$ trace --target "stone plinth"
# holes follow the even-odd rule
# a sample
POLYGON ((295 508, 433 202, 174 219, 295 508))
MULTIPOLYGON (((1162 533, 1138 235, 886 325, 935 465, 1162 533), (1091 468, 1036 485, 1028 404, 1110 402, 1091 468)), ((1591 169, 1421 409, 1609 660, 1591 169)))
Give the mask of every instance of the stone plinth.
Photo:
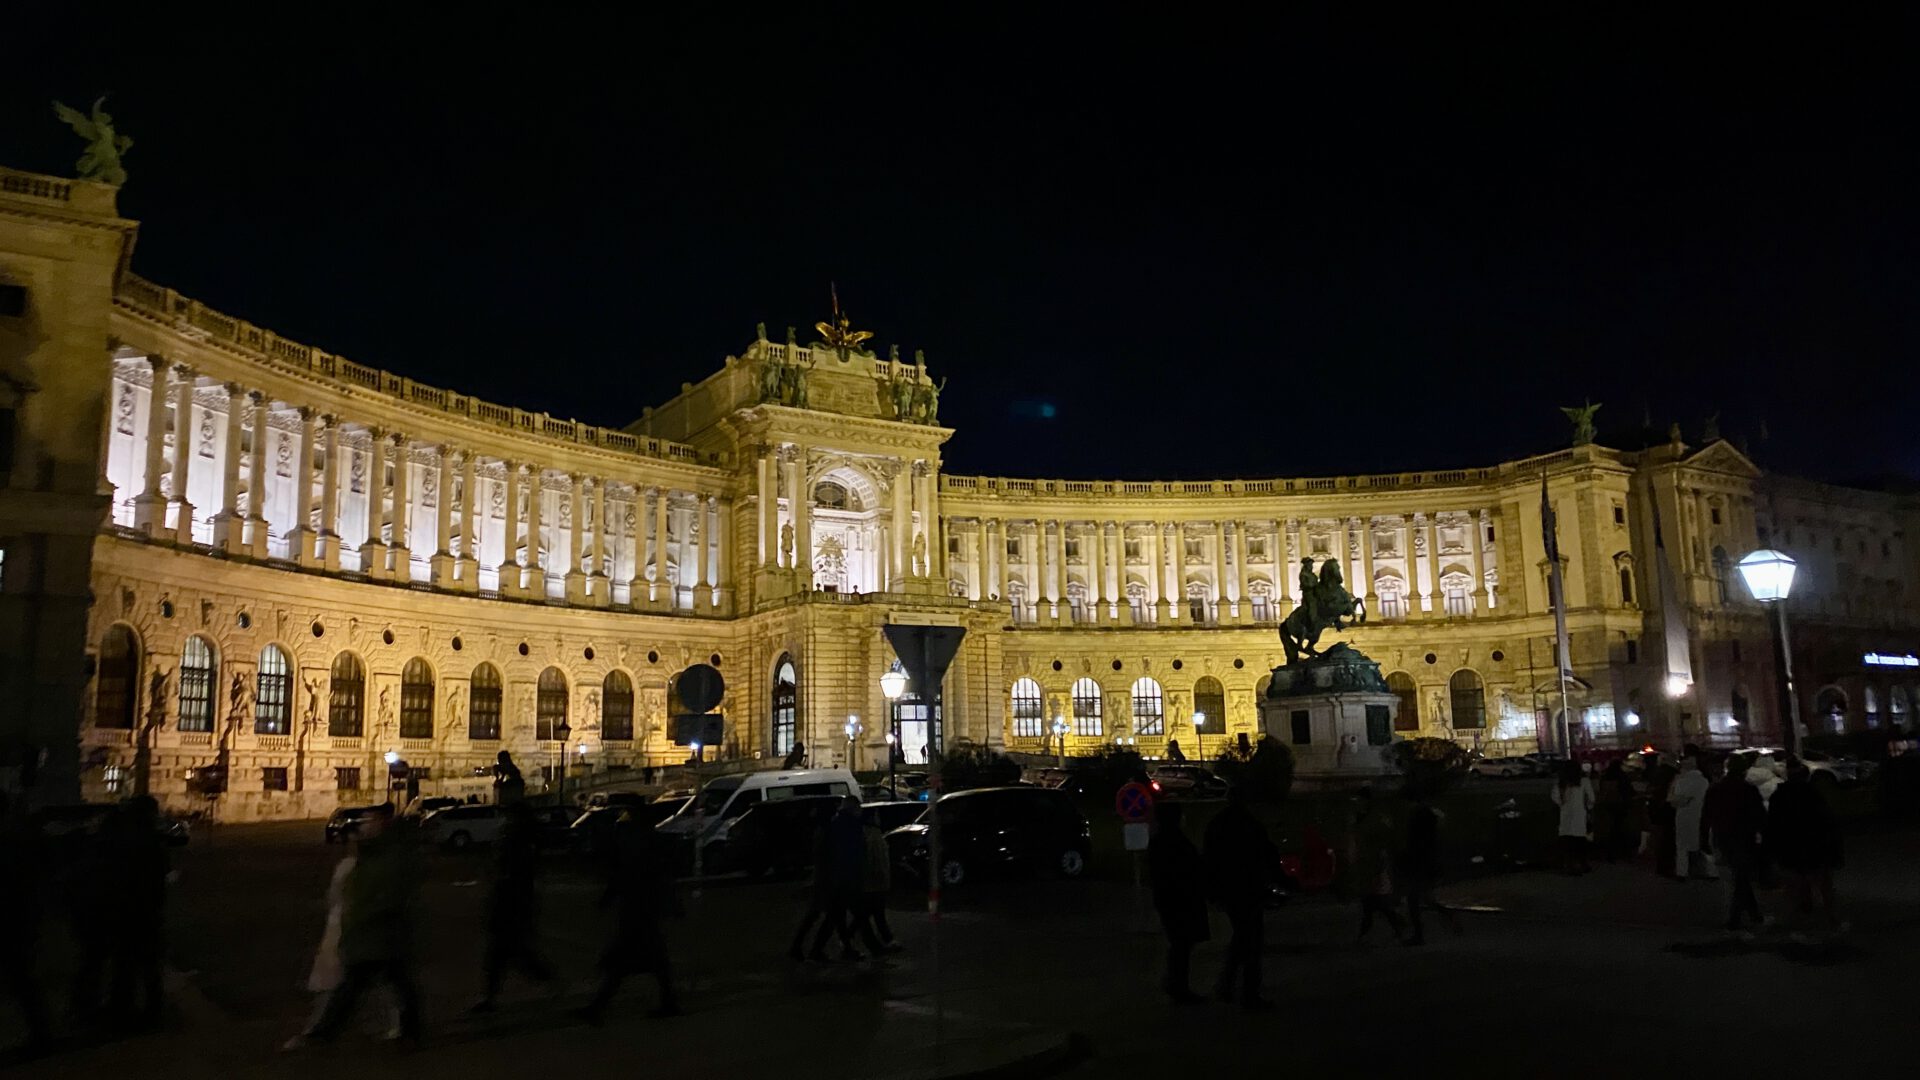
POLYGON ((1341 643, 1320 656, 1274 669, 1267 694, 1257 704, 1262 732, 1293 749, 1297 775, 1367 777, 1393 772, 1382 755, 1391 742, 1399 698, 1387 690, 1376 662, 1341 643))

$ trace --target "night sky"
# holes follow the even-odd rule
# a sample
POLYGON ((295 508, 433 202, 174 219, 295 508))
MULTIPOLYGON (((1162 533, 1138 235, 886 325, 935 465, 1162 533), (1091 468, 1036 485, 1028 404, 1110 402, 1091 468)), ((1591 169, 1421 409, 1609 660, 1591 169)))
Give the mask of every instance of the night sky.
POLYGON ((175 8, 84 26, 14 12, 0 85, 0 164, 70 175, 80 144, 52 119, 50 98, 84 106, 100 90, 133 147, 121 208, 143 223, 135 270, 215 307, 358 361, 499 401, 618 427, 743 349, 763 319, 774 336, 825 317, 831 280, 857 323, 952 379, 942 403, 951 471, 1082 477, 1298 476, 1480 465, 1565 444, 1560 405, 1600 400, 1601 441, 1632 449, 1676 419, 1695 440, 1710 413, 1765 466, 1834 479, 1920 478, 1918 147, 1911 24, 1441 23, 1209 22, 1200 8, 1082 6, 1049 18, 966 9, 771 15, 712 6, 694 21, 673 21, 645 14, 576 19, 561 7, 311 22, 195 22, 175 8))

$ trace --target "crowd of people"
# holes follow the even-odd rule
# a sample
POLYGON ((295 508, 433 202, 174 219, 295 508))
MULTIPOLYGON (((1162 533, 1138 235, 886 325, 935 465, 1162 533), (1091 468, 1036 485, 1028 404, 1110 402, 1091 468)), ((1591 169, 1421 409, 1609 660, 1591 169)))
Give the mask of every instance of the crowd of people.
POLYGON ((796 962, 826 963, 832 959, 825 949, 831 937, 839 938, 841 960, 857 962, 900 950, 886 917, 886 900, 891 887, 891 859, 880 820, 873 811, 863 809, 859 800, 848 796, 823 814, 815 823, 812 874, 806 910, 789 946, 789 956, 796 962), (864 955, 856 945, 856 937, 868 948, 864 955))

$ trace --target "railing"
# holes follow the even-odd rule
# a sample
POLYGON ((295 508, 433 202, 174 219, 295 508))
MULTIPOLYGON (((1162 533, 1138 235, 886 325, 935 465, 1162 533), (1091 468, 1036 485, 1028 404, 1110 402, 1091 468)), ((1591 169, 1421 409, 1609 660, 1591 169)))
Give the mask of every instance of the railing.
MULTIPOLYGON (((943 491, 996 493, 1006 495, 1189 495, 1234 496, 1372 490, 1395 490, 1482 483, 1513 472, 1514 464, 1496 467, 1412 473, 1376 474, 1345 477, 1193 481, 1097 481, 942 475, 939 480, 943 491)), ((1520 464, 1532 468, 1555 461, 1572 459, 1573 450, 1529 459, 1520 464)))
MULTIPOLYGON (((619 431, 499 405, 359 364, 280 337, 267 330, 209 308, 170 290, 130 274, 122 276, 115 295, 121 305, 157 322, 198 331, 214 339, 256 354, 267 362, 315 374, 418 405, 485 423, 564 441, 697 464, 722 464, 719 454, 702 455, 695 447, 655 438, 641 438, 619 431)), ((0 190, 15 191, 14 185, 30 186, 43 178, 0 170, 0 190)))
POLYGON ((22 195, 62 202, 71 201, 72 183, 42 176, 8 171, 0 174, 0 190, 10 194, 22 195))

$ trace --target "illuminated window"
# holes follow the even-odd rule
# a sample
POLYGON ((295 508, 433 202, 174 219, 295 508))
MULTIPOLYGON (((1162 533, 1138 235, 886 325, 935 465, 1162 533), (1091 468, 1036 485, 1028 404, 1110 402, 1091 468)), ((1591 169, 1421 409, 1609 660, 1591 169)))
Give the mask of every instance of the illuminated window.
POLYGON ((1033 738, 1045 735, 1044 702, 1039 684, 1031 678, 1023 678, 1016 681, 1011 688, 1011 718, 1014 738, 1033 738))
POLYGON ((476 741, 492 741, 500 739, 503 691, 500 673, 492 664, 482 663, 475 668, 470 676, 469 707, 469 739, 476 741))
POLYGON ((817 484, 814 490, 814 500, 817 506, 827 509, 839 509, 844 510, 850 508, 850 499, 846 488, 840 484, 828 481, 817 484))
POLYGON ((634 693, 631 681, 625 673, 617 670, 608 673, 603 680, 602 692, 603 708, 602 730, 604 739, 611 741, 630 741, 633 737, 634 693))
POLYGON ((537 684, 536 707, 536 740, 551 741, 560 738, 559 728, 566 726, 569 703, 569 688, 565 674, 556 667, 549 667, 542 671, 537 684))
POLYGON ((335 659, 330 672, 328 706, 328 733, 330 737, 357 738, 363 734, 364 700, 364 669, 357 657, 348 652, 342 652, 335 659))
POLYGON ((184 732, 211 732, 213 724, 213 696, 217 678, 217 667, 211 647, 205 639, 196 635, 188 638, 183 649, 179 672, 179 731, 184 732))
POLYGON ((1132 685, 1132 699, 1133 734, 1143 736, 1162 736, 1166 735, 1163 691, 1159 683, 1150 677, 1142 677, 1132 685))
POLYGON ((772 695, 772 753, 783 756, 792 751, 796 738, 797 716, 797 674, 790 657, 784 655, 777 666, 772 695))
POLYGON ((1092 679, 1083 677, 1074 683, 1072 689, 1072 701, 1074 717, 1074 733, 1079 736, 1099 736, 1103 734, 1101 691, 1099 684, 1092 679))
POLYGON ((290 730, 291 668, 285 653, 277 646, 269 644, 262 651, 259 658, 256 685, 255 733, 265 735, 287 735, 290 730))
POLYGON ((1480 729, 1485 727, 1485 708, 1483 683, 1477 673, 1470 669, 1461 669, 1450 678, 1449 685, 1453 726, 1457 729, 1480 729))
POLYGON ((400 737, 410 739, 429 739, 433 737, 434 679, 432 669, 424 659, 416 657, 408 662, 403 671, 401 689, 400 720, 400 737))
POLYGON ((1204 717, 1199 730, 1205 734, 1226 734, 1224 689, 1219 680, 1211 676, 1205 676, 1196 681, 1194 689, 1194 709, 1204 717))

